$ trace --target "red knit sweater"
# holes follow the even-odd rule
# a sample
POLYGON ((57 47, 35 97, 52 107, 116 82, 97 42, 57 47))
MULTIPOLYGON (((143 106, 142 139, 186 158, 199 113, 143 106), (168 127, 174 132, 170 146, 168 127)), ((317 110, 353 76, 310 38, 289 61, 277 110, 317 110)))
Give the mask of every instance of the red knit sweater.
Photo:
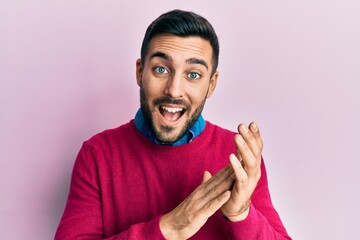
MULTIPOLYGON (((136 128, 133 120, 128 123, 117 128, 105 131, 96 135, 84 143, 75 162, 67 204, 54 239, 164 239, 159 227, 159 220, 162 215, 172 210, 180 203, 201 183, 204 171, 208 170, 213 174, 225 166, 229 164, 228 157, 230 153, 235 152, 235 146, 233 142, 234 133, 207 122, 204 131, 191 143, 178 146, 157 145, 145 138, 136 128)), ((219 211, 209 219, 206 224, 190 239, 290 239, 277 213, 273 207, 269 194, 265 167, 262 162, 262 174, 252 198, 252 203, 248 217, 240 222, 235 223, 225 220, 219 211)))

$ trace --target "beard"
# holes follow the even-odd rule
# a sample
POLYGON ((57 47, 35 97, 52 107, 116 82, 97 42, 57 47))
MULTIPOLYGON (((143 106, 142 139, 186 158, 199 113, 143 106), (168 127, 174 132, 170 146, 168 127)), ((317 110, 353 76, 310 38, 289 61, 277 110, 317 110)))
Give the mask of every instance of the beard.
MULTIPOLYGON (((172 126, 160 125, 159 129, 157 129, 153 119, 149 101, 145 93, 144 89, 140 86, 140 102, 144 117, 145 121, 151 129, 157 138, 162 142, 166 144, 174 143, 183 137, 191 128, 197 120, 202 112, 206 101, 206 96, 204 99, 196 108, 194 112, 185 123, 180 132, 176 136, 170 137, 167 135, 175 130, 172 126)), ((172 98, 166 96, 159 98, 153 100, 152 104, 155 108, 159 108, 162 104, 177 104, 185 106, 184 115, 191 112, 192 106, 188 103, 183 100, 170 99, 172 98)))

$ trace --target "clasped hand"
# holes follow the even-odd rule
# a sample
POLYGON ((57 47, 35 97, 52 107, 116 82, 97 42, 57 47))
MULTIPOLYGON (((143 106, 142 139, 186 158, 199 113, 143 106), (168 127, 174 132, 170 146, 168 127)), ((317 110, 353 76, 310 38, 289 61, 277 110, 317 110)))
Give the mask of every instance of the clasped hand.
POLYGON ((248 214, 252 195, 260 178, 261 174, 260 166, 261 164, 261 156, 263 145, 259 130, 256 124, 253 122, 248 127, 242 123, 238 127, 238 132, 234 139, 236 147, 236 153, 229 156, 230 164, 218 172, 213 177, 207 170, 204 174, 203 181, 185 200, 172 211, 161 217, 160 224, 160 229, 166 239, 186 239, 194 235, 219 208, 230 221, 240 221, 246 218, 248 214))

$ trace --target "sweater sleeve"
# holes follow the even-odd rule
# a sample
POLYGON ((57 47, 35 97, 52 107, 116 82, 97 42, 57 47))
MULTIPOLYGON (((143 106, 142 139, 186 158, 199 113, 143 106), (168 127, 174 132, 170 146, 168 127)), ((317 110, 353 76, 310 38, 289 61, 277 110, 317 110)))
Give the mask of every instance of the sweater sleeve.
POLYGON ((63 215, 55 235, 55 240, 76 239, 107 239, 111 240, 120 239, 164 239, 159 227, 160 215, 147 222, 142 222, 132 225, 128 229, 110 237, 109 233, 105 233, 102 212, 103 204, 101 197, 101 189, 98 177, 98 168, 91 148, 85 143, 81 149, 76 159, 72 174, 69 194, 63 215))
POLYGON ((268 185, 266 170, 264 163, 262 160, 261 169, 261 177, 251 199, 251 204, 248 216, 245 220, 239 222, 235 222, 227 221, 227 230, 229 239, 263 239, 270 240, 291 239, 288 234, 282 223, 280 218, 273 206, 270 196, 268 185))

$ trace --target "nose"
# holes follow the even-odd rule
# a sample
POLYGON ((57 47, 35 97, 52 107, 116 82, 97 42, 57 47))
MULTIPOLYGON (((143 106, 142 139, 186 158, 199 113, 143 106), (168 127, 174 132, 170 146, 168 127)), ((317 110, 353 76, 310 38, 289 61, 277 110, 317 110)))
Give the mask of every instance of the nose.
POLYGON ((176 99, 182 98, 184 93, 183 90, 183 80, 180 74, 173 74, 167 79, 166 86, 164 92, 165 95, 171 98, 176 99))

